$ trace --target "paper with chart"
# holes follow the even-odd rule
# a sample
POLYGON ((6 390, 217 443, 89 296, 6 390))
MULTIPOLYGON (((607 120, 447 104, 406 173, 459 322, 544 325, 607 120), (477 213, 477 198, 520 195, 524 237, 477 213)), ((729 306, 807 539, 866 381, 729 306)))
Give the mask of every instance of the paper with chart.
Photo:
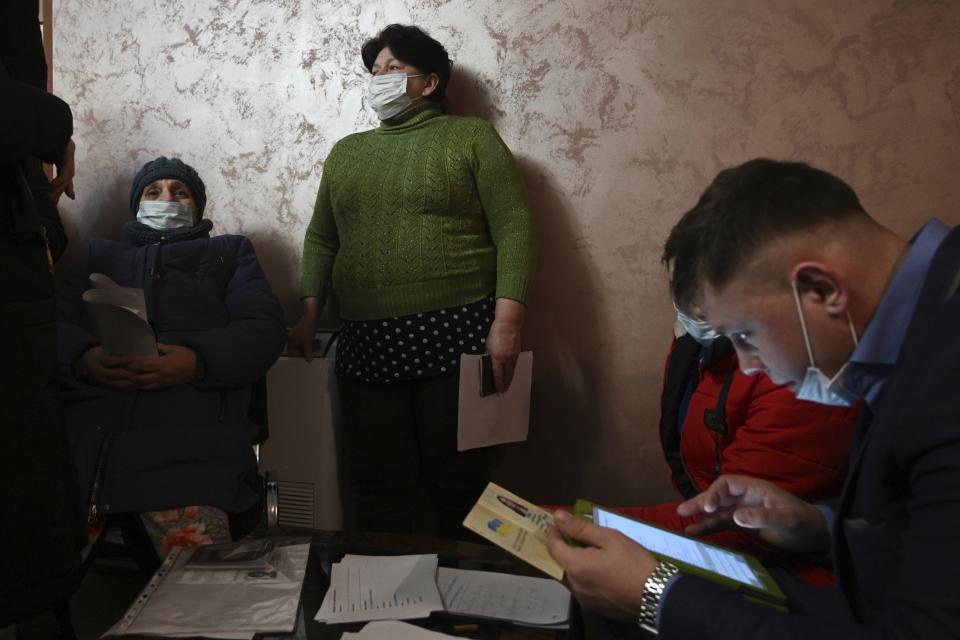
POLYGON ((436 554, 393 556, 364 556, 348 554, 339 562, 332 565, 330 585, 315 619, 330 624, 361 621, 409 619, 428 617, 432 611, 443 610, 443 603, 437 588, 436 579, 438 558, 436 554))
POLYGON ((89 276, 91 287, 82 294, 82 298, 97 327, 104 353, 111 355, 131 355, 143 357, 156 356, 158 352, 154 330, 148 321, 144 292, 138 288, 118 286, 110 277, 100 273, 94 273, 89 276))
POLYGON ((488 618, 511 621, 529 625, 556 627, 568 622, 571 595, 567 588, 555 580, 482 571, 452 569, 440 567, 438 571, 437 580, 446 612, 478 618, 488 618))

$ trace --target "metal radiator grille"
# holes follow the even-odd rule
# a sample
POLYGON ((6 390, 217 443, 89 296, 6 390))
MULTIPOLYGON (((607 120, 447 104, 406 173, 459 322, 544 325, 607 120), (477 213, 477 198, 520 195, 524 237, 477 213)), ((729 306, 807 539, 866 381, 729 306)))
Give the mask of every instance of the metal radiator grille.
POLYGON ((283 525, 307 527, 315 527, 315 488, 313 483, 281 480, 279 484, 279 525, 283 525))

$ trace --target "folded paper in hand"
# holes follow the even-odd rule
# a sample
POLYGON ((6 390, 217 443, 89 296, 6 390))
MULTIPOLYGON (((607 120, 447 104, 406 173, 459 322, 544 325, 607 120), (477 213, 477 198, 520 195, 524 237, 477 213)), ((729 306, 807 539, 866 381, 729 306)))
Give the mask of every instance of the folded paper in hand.
POLYGON ((526 440, 528 436, 533 362, 533 352, 525 351, 520 353, 515 369, 512 383, 506 392, 481 395, 482 381, 481 364, 483 356, 466 354, 461 354, 458 405, 458 451, 526 440))
POLYGON ((157 356, 157 345, 154 331, 148 320, 143 289, 119 286, 107 276, 100 273, 90 274, 91 288, 84 292, 82 297, 97 326, 103 350, 107 355, 132 355, 142 357, 157 356))

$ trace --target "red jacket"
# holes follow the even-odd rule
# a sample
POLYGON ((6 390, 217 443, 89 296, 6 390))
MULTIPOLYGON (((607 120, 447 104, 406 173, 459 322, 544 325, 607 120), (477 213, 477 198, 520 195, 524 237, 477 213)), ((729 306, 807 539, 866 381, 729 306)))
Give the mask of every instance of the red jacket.
MULTIPOLYGON (((721 338, 705 356, 706 364, 699 361, 699 345, 686 335, 675 341, 667 361, 661 398, 661 442, 678 491, 683 500, 703 491, 721 474, 739 474, 766 479, 809 501, 821 501, 840 495, 846 473, 858 408, 838 408, 797 400, 791 390, 775 384, 764 374, 749 376, 738 370, 736 357, 726 338, 721 338), (706 425, 705 411, 716 409, 725 380, 731 375, 725 406, 726 435, 717 434, 706 425), (681 430, 677 430, 677 413, 692 374, 698 381, 690 399, 681 430), (719 449, 719 470, 715 467, 719 449)), ((816 570, 809 570, 810 564, 775 549, 749 531, 726 531, 703 537, 710 542, 750 553, 767 563, 780 565, 815 583, 829 582, 816 570)), ((676 515, 678 501, 664 504, 620 509, 623 513, 680 532, 694 520, 676 515)))

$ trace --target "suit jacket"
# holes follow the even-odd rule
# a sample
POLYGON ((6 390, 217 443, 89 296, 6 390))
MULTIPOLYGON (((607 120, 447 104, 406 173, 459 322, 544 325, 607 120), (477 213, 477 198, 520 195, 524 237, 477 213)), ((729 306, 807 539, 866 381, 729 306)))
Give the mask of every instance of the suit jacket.
POLYGON ((872 416, 864 410, 847 480, 836 514, 833 544, 834 565, 849 616, 822 615, 815 607, 802 615, 786 614, 765 606, 752 604, 735 593, 700 578, 685 576, 673 584, 661 611, 661 634, 666 638, 920 638, 927 640, 960 635, 960 395, 956 376, 960 361, 960 292, 960 229, 954 229, 939 248, 925 282, 898 360, 872 416))

